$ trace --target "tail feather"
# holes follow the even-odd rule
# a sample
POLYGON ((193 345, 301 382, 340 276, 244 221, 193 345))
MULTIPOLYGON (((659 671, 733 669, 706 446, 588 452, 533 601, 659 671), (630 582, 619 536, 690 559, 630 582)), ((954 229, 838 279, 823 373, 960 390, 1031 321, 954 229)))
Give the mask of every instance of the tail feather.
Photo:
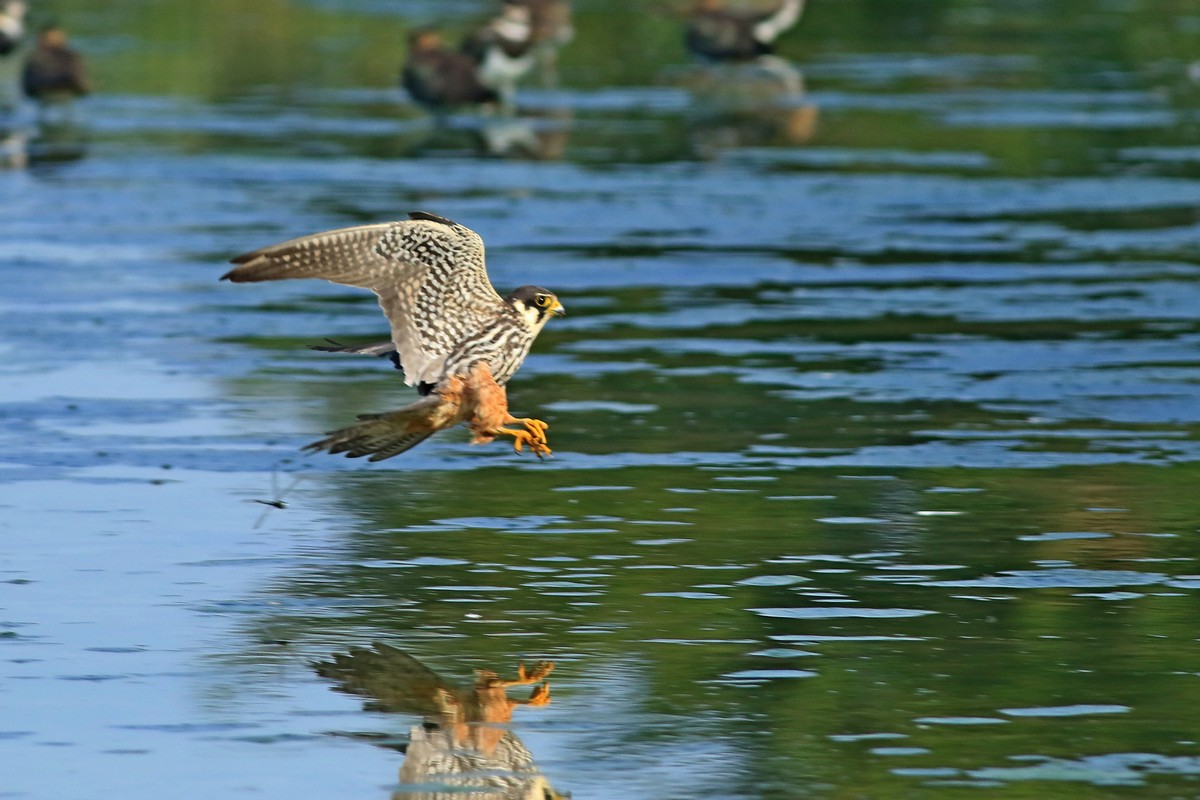
POLYGON ((374 462, 393 457, 414 447, 442 428, 429 418, 439 403, 422 400, 400 410, 386 413, 362 415, 356 423, 329 433, 325 438, 305 446, 304 450, 317 452, 324 451, 333 454, 345 453, 346 457, 354 458, 368 456, 369 461, 374 462))

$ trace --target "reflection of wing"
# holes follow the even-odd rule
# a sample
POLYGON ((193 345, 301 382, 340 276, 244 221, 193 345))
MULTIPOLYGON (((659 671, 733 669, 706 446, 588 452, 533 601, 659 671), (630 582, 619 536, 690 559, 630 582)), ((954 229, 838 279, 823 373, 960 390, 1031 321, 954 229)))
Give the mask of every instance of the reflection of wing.
POLYGON ((318 675, 337 681, 340 691, 373 699, 368 707, 380 711, 418 714, 430 717, 440 716, 445 710, 444 697, 462 692, 406 653, 382 643, 374 643, 373 649, 361 648, 351 649, 348 653, 335 655, 331 662, 319 662, 314 665, 318 675))
POLYGON ((488 281, 482 239, 468 228, 430 214, 413 212, 409 221, 359 226, 310 235, 239 256, 232 261, 237 266, 222 277, 238 283, 293 278, 318 278, 375 291, 392 328, 392 339, 404 368, 407 384, 439 382, 445 359, 461 341, 504 312, 504 302, 488 281))

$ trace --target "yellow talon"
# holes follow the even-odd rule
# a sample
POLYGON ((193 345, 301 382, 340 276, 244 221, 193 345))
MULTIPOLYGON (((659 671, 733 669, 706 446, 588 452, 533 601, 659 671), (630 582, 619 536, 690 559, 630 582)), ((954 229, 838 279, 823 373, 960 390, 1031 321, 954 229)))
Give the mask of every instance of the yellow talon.
POLYGON ((537 685, 532 691, 529 699, 526 704, 533 707, 547 706, 550 702, 550 688, 548 683, 537 685))
POLYGON ((541 420, 529 418, 510 418, 507 422, 523 424, 525 430, 520 430, 505 428, 499 428, 495 433, 514 436, 514 450, 518 453, 522 453, 525 446, 529 446, 530 450, 540 458, 552 455, 552 451, 548 446, 546 432, 548 428, 548 424, 541 420))
POLYGON ((548 424, 541 420, 530 418, 515 418, 509 421, 522 424, 530 435, 534 438, 543 443, 547 442, 546 431, 548 428, 548 424))

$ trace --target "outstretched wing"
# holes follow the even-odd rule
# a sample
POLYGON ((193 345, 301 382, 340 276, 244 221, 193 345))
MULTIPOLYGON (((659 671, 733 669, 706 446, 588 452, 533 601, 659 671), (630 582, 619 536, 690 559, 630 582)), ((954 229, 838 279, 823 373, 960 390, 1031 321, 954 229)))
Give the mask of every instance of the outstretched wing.
POLYGON ((409 385, 438 382, 446 357, 468 336, 480 330, 503 311, 504 302, 487 278, 483 240, 470 229, 429 213, 412 212, 408 221, 359 226, 306 236, 239 256, 231 261, 237 266, 222 278, 241 283, 292 278, 318 278, 374 291, 391 326, 392 337, 409 385))
POLYGON ((317 662, 313 665, 319 675, 337 682, 340 691, 369 698, 373 701, 370 707, 383 711, 419 714, 439 718, 446 709, 438 703, 443 696, 457 697, 463 691, 405 652, 385 644, 376 642, 371 649, 363 647, 355 648, 344 654, 335 654, 330 661, 317 662))

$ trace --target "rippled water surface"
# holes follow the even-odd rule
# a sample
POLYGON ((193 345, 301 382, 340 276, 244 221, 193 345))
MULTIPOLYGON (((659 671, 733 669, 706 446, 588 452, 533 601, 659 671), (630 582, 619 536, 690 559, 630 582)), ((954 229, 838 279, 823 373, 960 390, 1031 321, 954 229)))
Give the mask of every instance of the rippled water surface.
POLYGON ((460 31, 485 2, 84 2, 57 2, 100 87, 66 127, 38 128, 28 115, 5 122, 6 143, 31 161, 0 176, 0 798, 440 797, 471 784, 501 797, 650 798, 1179 798, 1200 796, 1200 650, 1200 492, 1200 8, 1189 2, 815 3, 781 47, 808 91, 781 95, 772 75, 688 67, 673 17, 635 2, 584 2, 554 85, 526 87, 515 118, 454 116, 439 127, 393 87, 407 28, 435 22, 460 31), (467 223, 486 239, 495 284, 551 286, 570 312, 547 328, 509 390, 513 408, 548 420, 555 457, 542 463, 452 431, 380 465, 300 453, 299 446, 360 413, 398 407, 409 394, 387 362, 312 352, 323 337, 367 342, 385 331, 370 295, 310 282, 233 286, 216 280, 235 253, 320 229, 400 217, 418 207, 467 223), (456 750, 458 775, 425 771, 441 743, 456 750))

